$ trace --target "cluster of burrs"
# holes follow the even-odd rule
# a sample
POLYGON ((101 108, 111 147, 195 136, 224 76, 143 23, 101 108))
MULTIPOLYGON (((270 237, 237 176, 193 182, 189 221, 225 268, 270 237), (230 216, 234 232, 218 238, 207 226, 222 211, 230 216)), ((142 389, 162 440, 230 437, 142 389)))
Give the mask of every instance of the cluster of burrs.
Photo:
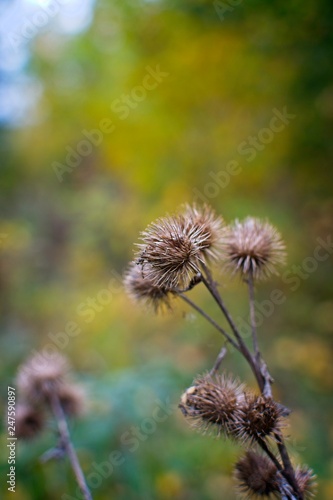
POLYGON ((68 375, 69 369, 67 360, 59 354, 55 354, 51 357, 46 357, 41 353, 37 353, 23 364, 20 368, 17 375, 16 383, 19 393, 19 401, 17 405, 15 418, 16 422, 16 437, 20 439, 30 439, 38 436, 41 432, 45 430, 48 415, 53 413, 54 401, 56 400, 67 417, 77 417, 81 415, 84 409, 85 401, 84 393, 81 387, 71 381, 68 375))
POLYGON ((254 287, 256 282, 277 273, 278 266, 285 263, 285 246, 278 231, 268 222, 252 217, 228 224, 207 205, 202 207, 185 205, 178 213, 161 218, 151 224, 142 232, 135 258, 125 275, 124 282, 128 294, 136 301, 150 307, 156 312, 171 308, 171 298, 181 298, 207 320, 224 336, 226 343, 221 350, 213 369, 208 373, 195 379, 192 385, 183 395, 179 406, 190 424, 205 433, 212 430, 218 435, 239 441, 248 449, 235 466, 235 475, 240 492, 247 497, 253 496, 260 498, 274 496, 286 500, 303 500, 313 495, 314 487, 314 476, 310 468, 293 466, 286 447, 282 431, 290 411, 273 399, 271 388, 272 379, 260 352, 256 328, 254 302, 254 287), (252 351, 242 337, 225 304, 212 274, 212 265, 226 273, 239 274, 248 287, 253 347, 252 351), (260 390, 257 394, 229 376, 218 374, 218 370, 227 351, 226 345, 232 346, 245 358, 254 374, 260 390), (225 317, 230 331, 225 329, 188 297, 188 292, 200 283, 204 284, 225 317))
POLYGON ((18 439, 29 440, 36 437, 47 429, 47 423, 51 419, 57 423, 58 437, 56 446, 45 452, 41 458, 42 463, 52 459, 61 459, 67 456, 83 498, 87 500, 91 500, 92 498, 79 462, 70 434, 67 419, 81 416, 84 411, 86 404, 85 394, 81 386, 72 381, 69 372, 69 366, 66 358, 55 351, 51 356, 47 353, 42 351, 29 358, 19 369, 16 380, 16 384, 18 391, 18 400, 15 413, 15 435, 18 439))

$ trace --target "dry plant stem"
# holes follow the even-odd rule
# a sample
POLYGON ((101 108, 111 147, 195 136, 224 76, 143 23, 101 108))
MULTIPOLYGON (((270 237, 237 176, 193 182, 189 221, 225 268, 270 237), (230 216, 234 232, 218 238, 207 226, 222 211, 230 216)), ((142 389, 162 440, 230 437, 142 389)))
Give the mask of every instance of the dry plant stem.
POLYGON ((202 281, 215 300, 224 315, 232 330, 238 342, 239 348, 238 350, 241 352, 248 362, 258 382, 261 391, 264 391, 265 382, 264 378, 261 372, 259 364, 256 361, 251 354, 248 348, 242 338, 234 322, 221 297, 218 291, 215 283, 207 267, 205 265, 204 269, 206 276, 202 275, 202 281))
POLYGON ((253 273, 250 269, 247 282, 249 290, 250 317, 252 334, 253 346, 254 351, 257 364, 260 365, 260 353, 257 333, 255 317, 254 292, 254 286, 253 273))
MULTIPOLYGON (((286 497, 286 500, 298 500, 296 499, 302 500, 303 496, 299 493, 298 488, 298 486, 294 478, 292 479, 286 470, 282 468, 279 462, 275 456, 270 450, 264 440, 258 440, 258 444, 271 460, 273 462, 277 469, 292 487, 293 488, 295 492, 297 492, 298 496, 296 497, 292 494, 288 494, 287 496, 283 496, 282 499, 286 497)), ((290 466, 292 467, 291 464, 290 462, 290 466)))
MULTIPOLYGON (((265 364, 266 376, 262 373, 261 360, 260 356, 253 356, 244 342, 236 326, 219 293, 216 285, 209 270, 206 266, 202 266, 206 276, 202 273, 202 281, 220 308, 231 328, 238 342, 239 350, 248 362, 254 374, 260 389, 262 393, 271 393, 270 388, 270 377, 268 373, 267 367, 265 364)), ((289 455, 280 435, 274 435, 278 443, 278 447, 284 468, 281 472, 295 491, 298 500, 303 500, 303 496, 299 489, 298 485, 295 478, 295 473, 291 463, 289 455)))
POLYGON ((217 324, 213 318, 212 318, 206 313, 190 299, 181 292, 174 292, 193 308, 209 322, 226 338, 228 342, 233 345, 233 347, 239 351, 240 350, 238 345, 237 344, 221 326, 217 324))
POLYGON ((57 395, 54 391, 50 393, 53 395, 50 398, 50 405, 57 422, 58 428, 60 434, 60 438, 69 459, 78 484, 80 488, 83 495, 84 500, 92 500, 92 497, 88 487, 77 456, 75 449, 71 441, 66 419, 63 409, 57 395))
POLYGON ((223 346, 210 372, 210 375, 213 375, 218 371, 222 361, 227 353, 227 348, 224 346, 223 346))
POLYGON ((258 443, 259 445, 262 449, 268 456, 274 464, 279 472, 282 474, 283 474, 283 469, 281 465, 274 454, 271 451, 264 440, 260 439, 259 438, 258 443))
MULTIPOLYGON (((256 363, 260 370, 265 382, 262 391, 266 397, 272 397, 271 386, 271 382, 272 380, 269 374, 268 369, 266 364, 262 362, 259 347, 255 319, 255 313, 254 302, 255 298, 254 293, 254 286, 253 273, 250 271, 247 282, 249 291, 250 316, 252 333, 253 345, 256 363)), ((295 490, 296 491, 298 490, 298 486, 296 482, 293 468, 286 448, 280 436, 278 435, 274 435, 277 441, 280 454, 286 473, 286 477, 295 490)))

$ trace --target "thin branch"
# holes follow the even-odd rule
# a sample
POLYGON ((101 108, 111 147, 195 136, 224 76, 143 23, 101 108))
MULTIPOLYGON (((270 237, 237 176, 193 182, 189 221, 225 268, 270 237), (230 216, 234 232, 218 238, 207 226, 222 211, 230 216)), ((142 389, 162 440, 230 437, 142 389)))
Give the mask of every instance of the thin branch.
POLYGON ((215 283, 208 268, 203 263, 202 267, 206 274, 207 275, 201 274, 201 278, 206 287, 212 295, 214 299, 219 306, 227 320, 233 332, 239 343, 243 343, 243 340, 233 320, 222 299, 219 293, 215 283))
POLYGON ((74 447, 72 443, 65 415, 57 394, 55 391, 51 391, 50 401, 50 405, 53 413, 56 419, 60 436, 61 442, 66 452, 71 464, 72 469, 74 473, 78 484, 80 488, 83 495, 84 500, 92 500, 92 497, 88 487, 82 470, 74 447))
POLYGON ((273 463, 279 472, 281 472, 282 475, 283 473, 283 469, 280 463, 276 457, 271 451, 264 440, 260 439, 258 441, 259 446, 263 449, 262 450, 266 453, 273 463))
POLYGON ((219 353, 219 354, 210 372, 210 375, 214 375, 219 369, 222 362, 222 361, 227 353, 227 348, 224 346, 223 346, 219 353))
POLYGON ((211 294, 221 310, 228 322, 238 342, 240 351, 248 362, 254 374, 260 388, 261 392, 263 391, 265 382, 259 366, 255 359, 250 352, 235 324, 218 291, 216 284, 213 279, 209 270, 206 266, 203 266, 206 276, 202 273, 202 281, 205 285, 207 289, 211 294))
POLYGON ((277 439, 278 447, 283 464, 285 473, 284 476, 297 494, 299 499, 303 500, 303 495, 300 491, 298 484, 296 480, 294 470, 287 450, 285 445, 282 440, 280 436, 275 434, 275 438, 277 439))
POLYGON ((266 398, 273 398, 272 393, 271 385, 273 382, 273 380, 268 370, 267 364, 260 357, 257 361, 258 365, 260 362, 261 373, 264 379, 264 383, 263 394, 266 398))
POLYGON ((255 306, 254 302, 255 298, 254 293, 254 287, 253 272, 250 270, 247 281, 249 292, 250 319, 251 325, 252 336, 253 346, 254 351, 256 360, 259 365, 260 362, 260 353, 256 326, 255 313, 255 306))
MULTIPOLYGON (((259 439, 258 444, 271 460, 274 464, 282 476, 293 489, 297 492, 298 492, 298 487, 297 483, 293 484, 292 483, 289 473, 284 467, 283 469, 281 465, 279 462, 276 457, 271 451, 263 439, 259 439)), ((297 500, 295 496, 291 493, 288 491, 286 491, 287 496, 281 498, 285 498, 288 500, 297 500)), ((297 498, 303 498, 299 496, 298 496, 297 498)), ((288 490, 287 486, 285 489, 288 490)))
POLYGON ((193 308, 209 322, 222 334, 233 347, 239 351, 239 347, 235 341, 230 336, 219 324, 197 305, 190 299, 181 292, 180 291, 176 291, 173 293, 176 293, 180 297, 188 304, 193 308))
POLYGON ((192 278, 189 284, 186 288, 182 289, 175 289, 175 292, 178 293, 184 293, 191 290, 202 281, 202 276, 200 272, 199 272, 192 278))

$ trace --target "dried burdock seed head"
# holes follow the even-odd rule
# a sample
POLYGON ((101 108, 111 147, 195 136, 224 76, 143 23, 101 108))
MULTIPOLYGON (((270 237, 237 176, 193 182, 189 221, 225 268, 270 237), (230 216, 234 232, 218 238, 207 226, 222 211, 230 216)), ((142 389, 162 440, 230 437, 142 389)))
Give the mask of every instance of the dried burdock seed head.
POLYGON ((261 279, 267 277, 272 274, 277 274, 276 266, 284 264, 286 256, 284 244, 279 233, 276 228, 267 222, 252 217, 248 217, 242 222, 236 220, 229 228, 226 247, 226 252, 227 266, 234 272, 239 272, 242 276, 246 277, 251 273, 255 279, 261 279))
POLYGON ((143 243, 139 245, 140 250, 137 256, 137 263, 141 265, 143 275, 156 287, 162 287, 166 289, 186 288, 195 274, 199 272, 202 265, 207 263, 210 258, 218 258, 222 244, 221 240, 224 234, 222 218, 216 216, 212 210, 206 207, 200 210, 196 207, 186 206, 183 213, 161 218, 151 224, 141 235, 143 243))
POLYGON ((84 412, 86 400, 85 399, 85 394, 83 390, 80 386, 72 384, 67 383, 60 386, 57 394, 59 399, 59 401, 65 414, 70 417, 76 417, 81 416, 84 412))
POLYGON ((275 466, 267 457, 248 451, 243 458, 238 461, 235 467, 235 476, 238 486, 239 491, 248 498, 255 498, 268 497, 279 492, 279 485, 277 475, 277 470, 275 466))
POLYGON ((228 377, 223 375, 218 375, 212 376, 208 374, 200 377, 196 379, 191 387, 182 395, 181 402, 179 406, 186 418, 188 418, 193 427, 198 429, 204 433, 210 430, 214 431, 218 434, 231 435, 238 418, 238 410, 243 398, 243 387, 239 383, 228 377))
POLYGON ((31 439, 35 437, 43 431, 44 427, 44 414, 40 408, 34 408, 30 405, 25 403, 18 403, 16 407, 15 418, 15 434, 18 439, 31 439))
POLYGON ((244 398, 240 409, 238 415, 237 425, 235 429, 236 436, 244 442, 248 442, 253 443, 271 437, 275 434, 279 434, 284 423, 284 420, 282 416, 283 411, 283 407, 270 398, 266 398, 263 396, 257 396, 251 393, 247 393, 244 398))
POLYGON ((145 274, 145 270, 141 269, 141 267, 134 263, 132 263, 125 275, 124 282, 125 289, 131 298, 136 301, 144 304, 151 308, 157 313, 165 307, 170 309, 170 292, 164 287, 155 286, 152 282, 145 274))
POLYGON ((185 217, 181 215, 162 218, 151 224, 141 235, 144 244, 139 244, 140 250, 138 256, 137 263, 141 264, 142 272, 145 278, 149 280, 155 287, 161 287, 169 289, 187 286, 194 274, 198 273, 201 256, 200 248, 187 230, 187 222, 185 217))
POLYGON ((221 216, 217 216, 213 209, 206 204, 202 207, 199 207, 195 205, 185 205, 184 216, 187 222, 188 226, 187 230, 200 248, 204 260, 218 260, 221 256, 225 244, 226 230, 225 224, 223 219, 221 216))
POLYGON ((43 351, 29 359, 20 369, 17 376, 17 386, 20 392, 27 400, 35 402, 43 401, 45 402, 49 401, 50 395, 54 392, 58 392, 63 384, 66 373, 68 369, 68 365, 66 359, 58 353, 54 353, 52 357, 44 355, 43 351))
POLYGON ((316 477, 311 469, 306 466, 297 466, 295 473, 296 481, 302 494, 303 494, 305 500, 311 499, 315 495, 316 489, 316 477))

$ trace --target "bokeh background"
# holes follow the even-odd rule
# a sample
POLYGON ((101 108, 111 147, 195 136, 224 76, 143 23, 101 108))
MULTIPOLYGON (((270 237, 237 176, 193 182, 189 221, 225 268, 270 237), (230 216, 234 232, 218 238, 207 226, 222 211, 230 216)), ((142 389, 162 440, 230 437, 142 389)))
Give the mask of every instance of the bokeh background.
MULTIPOLYGON (((130 259, 140 231, 153 219, 178 208, 183 202, 207 201, 229 221, 249 215, 270 219, 281 231, 288 247, 287 273, 257 287, 257 301, 263 301, 278 287, 287 299, 264 320, 259 332, 265 356, 274 376, 276 397, 292 408, 289 447, 296 462, 309 464, 318 475, 319 499, 333 499, 332 418, 332 228, 333 8, 331 0, 212 1, 189 0, 49 0, 9 0, 1 2, 0 117, 1 176, 0 253, 1 335, 0 339, 2 408, 5 412, 7 385, 12 385, 18 365, 34 350, 57 345, 70 360, 77 379, 83 383, 89 397, 89 409, 83 418, 71 424, 73 439, 87 477, 117 449, 122 455, 122 463, 93 484, 94 499, 127 499, 231 500, 236 498, 231 472, 241 450, 235 445, 190 431, 176 405, 182 392, 196 376, 211 367, 222 342, 218 334, 186 306, 175 302, 173 312, 157 317, 131 302, 125 294, 120 279, 130 259), (61 335, 71 321, 79 324, 80 334, 71 338, 61 335), (321 263, 313 257, 319 238, 327 242, 321 263), (269 128, 275 114, 285 113, 276 132, 269 128), (151 420, 158 410, 167 418, 157 423, 151 420), (156 84, 147 75, 155 71, 156 84), (103 133, 89 133, 103 126, 103 133)), ((49 432, 33 442, 18 444, 16 500, 48 500, 79 497, 67 461, 41 464, 38 457, 55 443, 55 426, 49 422, 49 432)), ((247 317, 247 297, 241 283, 219 274, 224 296, 236 318, 247 317)), ((253 385, 252 375, 236 354, 230 353, 223 366, 253 385)), ((197 288, 191 295, 214 316, 218 314, 204 290, 197 288)), ((3 426, 0 445, 1 474, 4 479, 7 469, 6 430, 3 426)), ((11 498, 1 478, 2 498, 11 498)))

